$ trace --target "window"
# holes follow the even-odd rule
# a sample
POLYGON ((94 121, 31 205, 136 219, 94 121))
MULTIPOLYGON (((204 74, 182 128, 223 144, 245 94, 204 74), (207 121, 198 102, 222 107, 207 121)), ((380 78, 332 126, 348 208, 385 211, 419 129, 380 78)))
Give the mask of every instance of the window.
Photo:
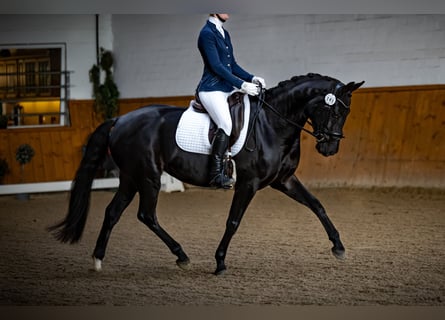
POLYGON ((11 45, 0 45, 0 114, 8 118, 8 128, 17 128, 41 126, 62 126, 69 125, 68 103, 69 91, 69 73, 66 69, 66 44, 61 44, 57 44, 11 45))

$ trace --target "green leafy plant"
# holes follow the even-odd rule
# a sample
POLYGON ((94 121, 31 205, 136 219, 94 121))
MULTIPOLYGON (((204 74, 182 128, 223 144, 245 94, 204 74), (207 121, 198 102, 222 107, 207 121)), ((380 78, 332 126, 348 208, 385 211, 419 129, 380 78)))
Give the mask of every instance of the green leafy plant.
POLYGON ((113 79, 113 70, 112 68, 114 61, 111 51, 100 48, 100 55, 99 64, 94 64, 89 72, 89 77, 90 81, 93 85, 93 97, 95 100, 94 107, 94 111, 104 119, 104 120, 113 118, 118 115, 119 109, 119 101, 118 101, 120 93, 113 79), (101 74, 104 73, 105 75, 103 84, 101 82, 101 74))
POLYGON ((24 180, 24 168, 25 164, 29 163, 33 157, 35 153, 34 149, 28 144, 22 144, 17 148, 16 153, 16 161, 20 164, 21 178, 22 183, 24 180))

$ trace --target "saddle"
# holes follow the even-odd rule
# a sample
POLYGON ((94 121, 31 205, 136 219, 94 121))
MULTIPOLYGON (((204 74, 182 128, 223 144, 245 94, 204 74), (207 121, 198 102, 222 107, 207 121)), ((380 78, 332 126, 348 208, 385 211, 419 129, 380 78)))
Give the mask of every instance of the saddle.
MULTIPOLYGON (((232 130, 231 134, 229 138, 229 148, 239 139, 240 133, 243 128, 244 124, 244 93, 237 91, 230 95, 227 99, 231 116, 232 122, 232 130)), ((202 113, 208 113, 203 105, 200 100, 198 94, 196 94, 195 99, 192 104, 193 109, 197 112, 202 113)), ((211 144, 216 133, 217 127, 213 120, 210 117, 210 125, 208 134, 208 138, 210 143, 211 144)))

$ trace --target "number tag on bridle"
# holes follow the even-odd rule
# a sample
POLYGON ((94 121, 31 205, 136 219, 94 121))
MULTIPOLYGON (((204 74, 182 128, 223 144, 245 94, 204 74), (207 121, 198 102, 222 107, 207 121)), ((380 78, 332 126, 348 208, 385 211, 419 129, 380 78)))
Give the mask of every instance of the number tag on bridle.
POLYGON ((326 94, 325 99, 325 103, 330 106, 334 105, 336 101, 336 96, 334 94, 330 93, 328 94, 326 94))

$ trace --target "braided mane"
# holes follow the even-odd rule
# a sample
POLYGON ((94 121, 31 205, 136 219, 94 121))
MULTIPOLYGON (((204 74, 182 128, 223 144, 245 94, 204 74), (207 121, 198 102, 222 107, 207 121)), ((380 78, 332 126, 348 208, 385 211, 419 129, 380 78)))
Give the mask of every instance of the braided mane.
POLYGON ((291 94, 298 96, 311 94, 318 93, 328 93, 335 86, 322 88, 310 86, 303 86, 301 90, 293 90, 301 84, 308 81, 317 81, 322 80, 334 83, 338 83, 339 81, 331 77, 319 74, 313 73, 308 73, 307 75, 303 75, 295 76, 290 79, 279 82, 277 86, 267 90, 267 94, 269 94, 272 96, 278 97, 284 94, 287 95, 291 94))

